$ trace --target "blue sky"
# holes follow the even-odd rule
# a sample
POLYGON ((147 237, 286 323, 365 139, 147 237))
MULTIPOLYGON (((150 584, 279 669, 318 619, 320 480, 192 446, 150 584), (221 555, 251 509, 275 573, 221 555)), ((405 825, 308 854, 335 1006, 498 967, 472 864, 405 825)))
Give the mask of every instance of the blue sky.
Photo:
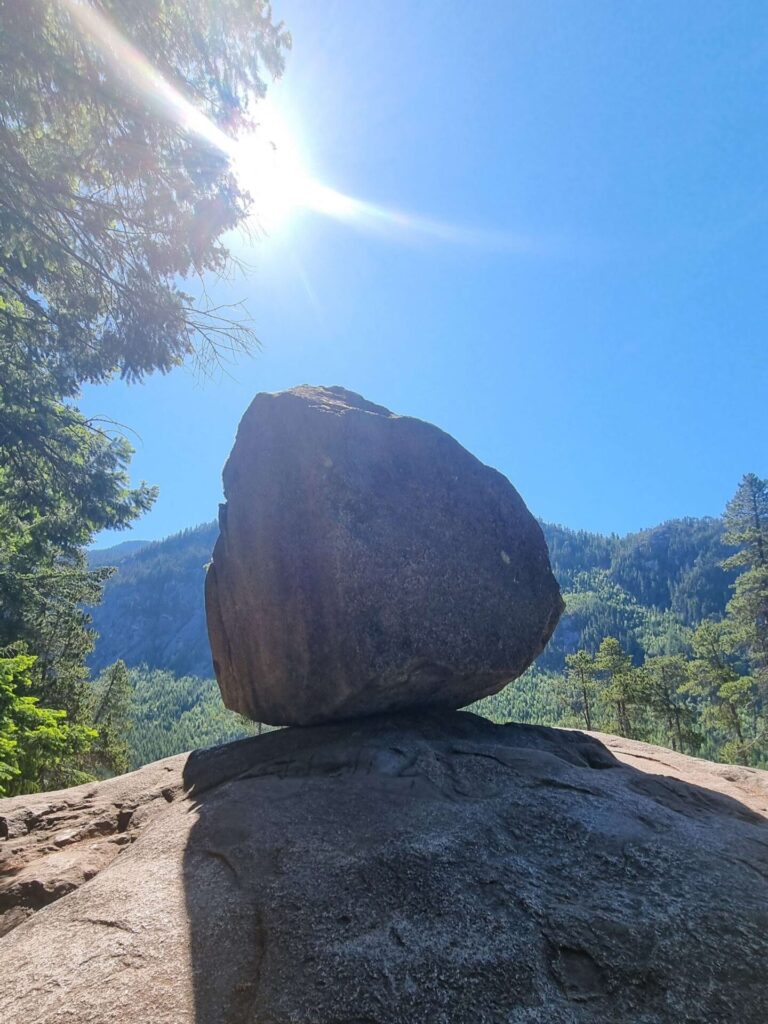
MULTIPOLYGON (((768 3, 731 0, 537 0, 473 3, 391 0, 286 0, 274 6, 295 37, 285 76, 272 93, 313 177, 336 190, 422 220, 406 228, 393 223, 348 222, 302 210, 252 249, 235 239, 240 255, 253 267, 246 277, 211 285, 218 300, 246 300, 263 344, 261 351, 207 380, 189 368, 132 388, 119 383, 87 390, 81 405, 135 429, 133 476, 161 486, 157 507, 136 525, 132 536, 154 539, 214 517, 221 497, 220 474, 241 416, 254 394, 304 383, 341 384, 395 410, 434 422, 511 479, 535 514, 577 528, 623 533, 681 515, 719 514, 745 471, 768 475, 765 335, 768 304, 768 3)), ((128 537, 102 534, 99 545, 128 537)))

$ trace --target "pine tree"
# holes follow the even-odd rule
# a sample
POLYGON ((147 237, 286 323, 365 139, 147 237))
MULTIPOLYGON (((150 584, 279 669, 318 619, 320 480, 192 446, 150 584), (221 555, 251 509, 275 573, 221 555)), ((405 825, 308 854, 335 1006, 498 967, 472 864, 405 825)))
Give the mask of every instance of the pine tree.
POLYGON ((605 637, 601 643, 594 661, 597 678, 601 685, 602 700, 611 708, 619 734, 631 738, 633 734, 633 709, 639 701, 641 693, 638 674, 633 665, 632 660, 615 637, 605 637))
POLYGON ((768 480, 763 480, 750 472, 743 477, 734 496, 727 504, 724 515, 725 534, 724 538, 726 543, 739 549, 724 562, 726 567, 746 567, 751 568, 768 564, 768 480))
POLYGON ((734 585, 734 593, 727 609, 727 620, 733 644, 748 660, 756 685, 761 689, 763 702, 768 701, 768 480, 762 480, 754 474, 747 474, 742 480, 736 493, 727 506, 724 517, 727 542, 738 549, 723 565, 742 569, 734 585))
POLYGON ((696 709, 691 700, 688 688, 689 676, 688 663, 682 655, 660 655, 646 659, 642 670, 641 681, 643 695, 650 711, 660 721, 673 750, 695 752, 701 744, 701 738, 696 730, 696 709))
POLYGON ((716 729, 724 736, 723 759, 745 764, 749 763, 755 738, 755 703, 757 696, 753 679, 741 671, 738 657, 733 651, 728 624, 724 622, 704 621, 694 632, 692 638, 694 658, 690 664, 687 691, 703 699, 701 718, 704 726, 716 729))
POLYGON ((91 721, 97 734, 88 756, 89 765, 98 776, 121 774, 130 769, 130 753, 129 740, 132 728, 133 688, 130 675, 124 662, 120 660, 103 672, 94 685, 91 721))
POLYGON ((566 656, 566 678, 570 691, 573 706, 583 718, 586 729, 591 730, 594 725, 594 716, 593 707, 595 696, 595 660, 587 651, 582 650, 566 656))

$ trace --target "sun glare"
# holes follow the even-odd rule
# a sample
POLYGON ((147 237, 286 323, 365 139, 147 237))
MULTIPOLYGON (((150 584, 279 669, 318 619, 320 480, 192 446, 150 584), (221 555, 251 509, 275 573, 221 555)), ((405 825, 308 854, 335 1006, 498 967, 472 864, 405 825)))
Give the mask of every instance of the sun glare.
POLYGON ((259 102, 259 126, 248 136, 231 145, 229 149, 235 172, 243 188, 250 193, 253 204, 251 215, 269 235, 286 228, 292 214, 299 209, 305 209, 343 220, 352 220, 375 208, 326 186, 311 176, 298 142, 298 136, 271 101, 266 99, 259 102))
POLYGON ((264 99, 259 106, 259 125, 251 134, 241 139, 233 148, 232 159, 235 172, 243 188, 249 192, 253 202, 252 215, 261 227, 270 234, 286 226, 293 212, 301 207, 309 205, 312 183, 304 164, 296 138, 274 106, 264 99))
POLYGON ((527 253, 557 251, 557 244, 496 228, 478 229, 451 224, 358 199, 329 187, 311 175, 299 147, 299 138, 269 98, 260 100, 258 107, 259 125, 249 136, 236 141, 227 135, 163 77, 135 47, 95 8, 78 0, 60 0, 73 20, 95 45, 128 87, 137 92, 164 117, 169 118, 226 154, 231 160, 241 185, 252 196, 252 220, 270 235, 285 231, 293 213, 299 209, 307 209, 367 232, 416 243, 432 241, 527 253))

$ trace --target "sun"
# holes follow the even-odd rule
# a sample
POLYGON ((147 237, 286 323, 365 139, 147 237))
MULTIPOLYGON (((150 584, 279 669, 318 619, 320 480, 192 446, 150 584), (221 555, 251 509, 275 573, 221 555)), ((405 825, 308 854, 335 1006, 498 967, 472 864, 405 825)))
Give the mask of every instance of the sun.
POLYGON ((297 209, 307 206, 312 192, 312 180, 307 170, 295 135, 275 107, 265 100, 259 104, 259 124, 255 130, 236 144, 232 157, 233 168, 241 185, 252 197, 251 216, 269 235, 286 228, 292 215, 297 209))

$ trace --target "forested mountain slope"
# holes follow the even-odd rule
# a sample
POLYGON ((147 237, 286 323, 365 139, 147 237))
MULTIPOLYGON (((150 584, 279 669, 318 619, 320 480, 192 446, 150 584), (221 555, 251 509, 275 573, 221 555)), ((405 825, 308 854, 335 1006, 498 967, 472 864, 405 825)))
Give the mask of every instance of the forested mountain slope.
MULTIPOLYGON (((617 636, 633 655, 675 647, 676 634, 706 617, 723 615, 733 577, 719 566, 726 553, 720 519, 679 519, 621 538, 543 524, 553 566, 567 600, 567 609, 546 652, 537 662, 541 668, 556 671, 563 669, 565 655, 581 647, 595 650, 604 636, 617 636)), ((107 585, 102 604, 93 610, 94 627, 99 635, 90 665, 96 672, 120 658, 130 666, 144 665, 182 675, 212 677, 212 668, 205 625, 203 579, 217 533, 216 523, 208 523, 129 552, 124 545, 92 553, 93 564, 118 566, 107 585)))
POLYGON ((723 525, 718 518, 684 518, 622 537, 609 537, 542 523, 548 543, 552 565, 566 599, 566 610, 547 649, 537 662, 539 668, 557 672, 563 669, 565 656, 580 648, 595 651, 605 636, 616 636, 637 662, 644 654, 673 653, 681 648, 683 628, 696 625, 705 618, 723 616, 735 575, 720 566, 731 550, 723 544, 723 525))
POLYGON ((94 549, 88 553, 88 564, 91 569, 103 566, 117 567, 128 558, 142 549, 148 546, 149 542, 138 540, 128 540, 108 548, 94 549))
POLYGON ((128 739, 132 769, 178 752, 228 742, 254 733, 259 729, 256 725, 223 707, 217 683, 213 678, 179 677, 170 672, 135 669, 130 673, 133 690, 132 723, 128 739))
POLYGON ((722 543, 723 526, 719 518, 688 518, 666 521, 661 525, 619 538, 615 535, 609 537, 542 523, 553 567, 564 592, 574 589, 581 573, 606 570, 612 582, 621 587, 639 604, 672 610, 688 626, 706 617, 722 614, 730 594, 734 574, 724 572, 720 564, 730 551, 722 543))
MULTIPOLYGON (((93 610, 94 627, 99 635, 90 663, 92 670, 100 670, 120 658, 130 667, 143 666, 168 670, 179 676, 187 675, 210 678, 213 674, 206 629, 203 594, 205 570, 217 535, 217 523, 208 523, 148 545, 116 562, 116 571, 106 586, 102 603, 93 610)), ((104 564, 110 564, 107 551, 93 553, 104 564)))

